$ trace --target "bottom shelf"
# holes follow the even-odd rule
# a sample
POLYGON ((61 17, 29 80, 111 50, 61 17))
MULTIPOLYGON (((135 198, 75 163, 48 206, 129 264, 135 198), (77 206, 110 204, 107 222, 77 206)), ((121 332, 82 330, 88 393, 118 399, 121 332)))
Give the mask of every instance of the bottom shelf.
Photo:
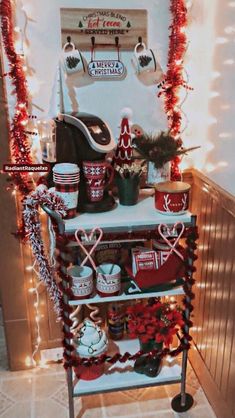
MULTIPOLYGON (((134 361, 128 361, 125 363, 116 363, 115 365, 105 364, 105 373, 100 377, 94 380, 88 381, 75 379, 74 386, 74 391, 73 393, 74 397, 79 396, 111 391, 126 389, 133 389, 146 386, 152 386, 180 382, 181 378, 181 368, 176 359, 169 362, 164 358, 162 369, 158 376, 153 378, 137 373, 133 370, 134 361)), ((126 352, 135 353, 140 349, 138 340, 121 340, 121 341, 110 342, 110 347, 108 354, 112 355, 116 352, 123 354, 126 352)))

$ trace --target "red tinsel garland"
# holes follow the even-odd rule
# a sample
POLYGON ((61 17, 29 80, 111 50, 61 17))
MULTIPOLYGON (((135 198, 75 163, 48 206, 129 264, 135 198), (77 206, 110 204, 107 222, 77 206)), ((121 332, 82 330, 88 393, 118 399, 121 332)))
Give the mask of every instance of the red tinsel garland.
MULTIPOLYGON (((158 95, 158 97, 163 96, 164 100, 164 108, 167 115, 170 133, 175 137, 179 136, 181 129, 181 122, 182 120, 180 108, 180 99, 178 94, 181 87, 188 89, 192 89, 187 84, 183 77, 183 59, 187 45, 187 40, 185 32, 184 34, 184 29, 187 23, 187 9, 185 5, 185 0, 171 0, 170 7, 170 11, 172 15, 172 22, 170 26, 169 46, 167 70, 166 76, 163 82, 161 82, 158 86, 161 90, 158 95)), ((180 160, 177 156, 172 162, 171 171, 171 179, 175 181, 177 180, 181 180, 181 175, 179 167, 180 160)))
MULTIPOLYGON (((23 57, 16 53, 14 45, 14 36, 12 10, 12 4, 10 0, 1 0, 0 5, 1 27, 2 38, 5 52, 9 62, 10 70, 7 74, 9 76, 14 87, 14 93, 16 97, 15 113, 11 123, 10 136, 10 154, 12 163, 25 164, 31 164, 32 160, 30 152, 30 147, 28 139, 25 133, 25 125, 27 124, 28 116, 28 110, 27 112, 29 94, 27 88, 25 73, 23 69, 23 57)), ((23 174, 18 172, 11 175, 12 179, 17 187, 23 195, 29 193, 30 189, 27 172, 23 174)))

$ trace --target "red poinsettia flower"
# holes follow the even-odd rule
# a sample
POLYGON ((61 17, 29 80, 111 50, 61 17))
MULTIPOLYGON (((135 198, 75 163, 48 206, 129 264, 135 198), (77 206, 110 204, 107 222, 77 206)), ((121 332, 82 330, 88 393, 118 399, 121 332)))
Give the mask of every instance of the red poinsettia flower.
POLYGON ((178 332, 179 329, 184 323, 182 315, 178 308, 170 309, 169 304, 161 301, 159 299, 148 304, 141 302, 139 302, 127 308, 129 334, 130 338, 139 338, 144 343, 154 340, 158 343, 163 343, 167 348, 172 343, 174 335, 178 332))

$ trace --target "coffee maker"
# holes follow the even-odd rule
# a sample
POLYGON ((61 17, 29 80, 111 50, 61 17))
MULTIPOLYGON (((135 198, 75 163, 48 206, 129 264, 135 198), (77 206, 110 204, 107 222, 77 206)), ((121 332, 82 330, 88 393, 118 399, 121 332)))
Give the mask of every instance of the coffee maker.
POLYGON ((79 187, 78 212, 89 212, 91 213, 109 211, 115 207, 115 201, 111 193, 105 190, 103 200, 96 202, 90 202, 87 196, 86 187, 86 182, 83 174, 82 161, 97 161, 104 160, 107 153, 111 152, 117 146, 108 125, 98 117, 94 115, 86 113, 79 113, 75 115, 65 114, 61 114, 55 120, 56 129, 55 136, 56 148, 55 152, 56 160, 51 166, 51 170, 55 163, 62 163, 66 162, 75 163, 80 167, 80 182, 79 187))

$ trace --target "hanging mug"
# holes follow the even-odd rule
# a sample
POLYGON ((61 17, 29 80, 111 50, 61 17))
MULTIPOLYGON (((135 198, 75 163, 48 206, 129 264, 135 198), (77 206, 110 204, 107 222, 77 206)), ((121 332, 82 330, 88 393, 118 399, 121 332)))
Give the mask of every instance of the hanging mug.
POLYGON ((63 51, 62 60, 64 68, 67 73, 68 74, 72 74, 76 72, 83 73, 85 72, 85 67, 83 58, 81 52, 76 49, 74 44, 70 42, 71 43, 67 42, 63 47, 63 51), (68 47, 73 48, 66 51, 68 47))
POLYGON ((151 49, 147 49, 145 44, 143 43, 138 43, 135 47, 134 52, 133 63, 136 70, 137 74, 140 74, 146 72, 155 72, 157 69, 157 62, 154 54, 152 50, 151 49))

